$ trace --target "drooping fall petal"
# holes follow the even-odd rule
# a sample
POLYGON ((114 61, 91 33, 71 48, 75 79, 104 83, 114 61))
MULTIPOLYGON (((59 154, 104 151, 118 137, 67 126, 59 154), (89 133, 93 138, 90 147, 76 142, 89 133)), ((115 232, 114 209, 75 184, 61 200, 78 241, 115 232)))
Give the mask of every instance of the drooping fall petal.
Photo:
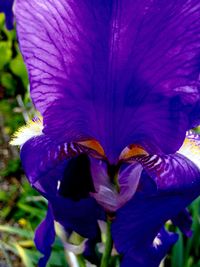
POLYGON ((40 135, 42 136, 33 137, 22 146, 21 151, 21 157, 23 166, 29 181, 35 189, 47 199, 50 207, 48 211, 46 219, 41 223, 36 232, 35 242, 38 249, 45 256, 39 261, 40 267, 45 267, 51 252, 51 246, 53 242, 53 234, 47 239, 47 231, 54 234, 54 221, 59 222, 68 234, 74 231, 86 238, 94 239, 99 235, 98 219, 103 220, 105 217, 103 209, 97 204, 96 200, 90 197, 89 193, 94 190, 90 175, 89 160, 87 155, 83 154, 75 157, 74 153, 77 152, 73 146, 56 147, 45 135, 40 135))
POLYGON ((35 234, 35 238, 34 240, 37 248, 44 256, 40 259, 38 264, 39 266, 40 267, 45 267, 48 260, 50 256, 51 252, 51 247, 54 242, 55 238, 54 218, 53 215, 51 205, 49 205, 46 217, 38 227, 36 230, 35 234))
MULTIPOLYGON (((131 256, 133 258, 138 262, 136 266, 147 266, 144 255, 144 251, 148 251, 153 245, 154 240, 160 229, 164 225, 167 220, 172 220, 187 236, 191 236, 191 220, 187 212, 183 211, 200 193, 200 169, 194 164, 196 157, 196 150, 199 151, 199 147, 196 142, 200 142, 196 135, 196 137, 193 141, 193 147, 190 143, 185 147, 180 149, 179 153, 173 155, 157 156, 143 156, 136 159, 141 163, 145 170, 142 175, 140 181, 136 194, 133 197, 125 206, 118 210, 113 226, 113 236, 116 247, 124 256, 128 261, 130 249, 132 251, 131 256), (185 156, 181 155, 180 152, 185 154, 185 156), (180 220, 184 218, 184 222, 180 220)), ((158 263, 151 266, 158 266, 159 262, 158 263)), ((162 255, 161 260, 164 255, 162 255)))
POLYGON ((154 241, 152 245, 148 248, 144 247, 142 251, 138 251, 133 249, 133 251, 130 250, 127 254, 122 260, 121 267, 128 267, 132 266, 137 267, 146 267, 146 266, 150 267, 154 267, 158 266, 163 257, 165 256, 167 252, 171 247, 177 241, 178 237, 178 235, 174 233, 167 232, 163 227, 159 232, 154 241))

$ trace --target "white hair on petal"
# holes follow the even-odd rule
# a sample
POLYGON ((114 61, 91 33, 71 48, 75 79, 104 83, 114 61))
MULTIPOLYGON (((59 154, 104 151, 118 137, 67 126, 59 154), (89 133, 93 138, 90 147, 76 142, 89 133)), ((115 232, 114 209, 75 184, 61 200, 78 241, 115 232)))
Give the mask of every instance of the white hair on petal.
POLYGON ((17 146, 21 146, 26 142, 33 137, 39 136, 43 134, 43 122, 42 118, 38 117, 39 118, 33 118, 35 119, 31 120, 25 125, 19 128, 14 134, 11 139, 10 144, 13 145, 17 146))

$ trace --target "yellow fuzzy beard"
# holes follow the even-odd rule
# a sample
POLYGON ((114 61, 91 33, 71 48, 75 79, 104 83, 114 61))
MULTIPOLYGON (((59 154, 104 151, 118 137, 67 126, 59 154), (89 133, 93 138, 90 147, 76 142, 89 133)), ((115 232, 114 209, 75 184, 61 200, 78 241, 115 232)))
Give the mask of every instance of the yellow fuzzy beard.
POLYGON ((33 121, 33 120, 28 121, 27 124, 19 128, 14 134, 11 139, 10 143, 11 145, 20 146, 22 145, 31 138, 37 136, 41 135, 42 134, 43 126, 43 121, 42 117, 38 117, 37 119, 33 121))

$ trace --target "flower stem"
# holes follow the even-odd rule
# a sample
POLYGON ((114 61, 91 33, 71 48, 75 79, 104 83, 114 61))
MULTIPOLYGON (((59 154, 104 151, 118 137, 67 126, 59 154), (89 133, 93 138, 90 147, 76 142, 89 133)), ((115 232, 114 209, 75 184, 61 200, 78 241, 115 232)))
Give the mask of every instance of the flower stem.
POLYGON ((86 267, 85 259, 84 259, 83 255, 77 255, 77 259, 80 267, 86 267))
POLYGON ((106 236, 105 248, 101 261, 100 267, 108 267, 109 263, 109 259, 111 254, 113 241, 112 240, 111 233, 110 229, 111 231, 111 221, 108 219, 107 223, 106 236))

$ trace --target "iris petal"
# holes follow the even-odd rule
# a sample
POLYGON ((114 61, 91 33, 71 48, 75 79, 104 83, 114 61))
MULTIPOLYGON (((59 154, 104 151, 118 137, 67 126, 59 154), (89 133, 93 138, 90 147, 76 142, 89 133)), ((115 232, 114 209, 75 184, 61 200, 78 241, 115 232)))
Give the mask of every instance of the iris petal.
MULTIPOLYGON (((168 219, 175 219, 175 224, 177 218, 185 207, 191 203, 200 193, 200 171, 194 163, 182 155, 177 154, 165 156, 157 165, 157 161, 143 161, 143 165, 151 176, 151 178, 143 174, 138 190, 131 200, 117 212, 116 220, 113 224, 113 236, 116 247, 120 253, 125 254, 129 251, 133 251, 134 249, 138 252, 145 253, 143 249, 146 245, 147 248, 152 247, 153 241, 160 229, 168 219), (153 184, 149 183, 151 179, 153 184)), ((186 233, 189 233, 188 225, 178 224, 186 233)), ((144 266, 145 262, 137 266, 144 266)), ((146 264, 146 266, 152 266, 147 264, 146 264)))
MULTIPOLYGON (((53 140, 43 134, 30 139, 21 147, 21 152, 20 154, 22 162, 23 167, 31 184, 34 184, 37 180, 41 178, 51 171, 55 171, 54 169, 61 167, 64 172, 64 168, 62 164, 64 162, 68 159, 75 157, 85 151, 85 148, 81 145, 73 143, 68 143, 58 144, 57 140, 53 140)), ((86 149, 90 155, 90 150, 86 149)))
POLYGON ((138 164, 132 163, 134 164, 132 164, 124 169, 119 175, 119 178, 118 178, 120 190, 118 204, 118 208, 122 206, 132 198, 136 191, 137 190, 141 175, 142 171, 142 167, 138 164))
MULTIPOLYGON (((44 257, 40 261, 41 267, 44 267, 50 255, 50 248, 53 241, 53 236, 49 236, 50 240, 45 245, 46 239, 46 231, 54 232, 54 220, 58 222, 63 226, 67 233, 76 232, 82 236, 93 240, 99 234, 99 230, 97 221, 106 219, 105 218, 104 212, 94 199, 90 197, 86 190, 93 189, 90 179, 89 173, 82 176, 88 175, 87 179, 89 179, 88 184, 83 186, 79 188, 79 184, 75 187, 74 181, 79 181, 80 177, 75 177, 80 174, 79 170, 80 164, 84 164, 87 159, 87 155, 84 155, 70 159, 81 150, 75 150, 75 146, 71 146, 64 144, 61 146, 56 146, 54 142, 44 135, 43 135, 32 138, 23 145, 21 149, 21 157, 23 166, 30 183, 38 191, 47 199, 50 207, 46 218, 38 228, 36 232, 35 241, 39 251, 43 253, 44 257), (72 186, 74 191, 69 194, 65 195, 69 190, 72 186), (81 199, 77 198, 77 193, 81 198, 81 199), (76 201, 73 200, 75 197, 76 201), (82 193, 84 198, 82 198, 82 193)), ((80 165, 84 172, 85 166, 80 165)))
POLYGON ((39 267, 45 267, 48 260, 50 256, 51 252, 51 247, 54 242, 55 238, 54 219, 51 206, 49 205, 46 217, 36 230, 35 234, 35 238, 34 240, 37 248, 43 255, 44 253, 44 257, 41 258, 38 263, 39 267))
POLYGON ((160 262, 172 245, 176 242, 178 237, 177 234, 167 232, 163 227, 158 234, 152 246, 148 248, 144 247, 143 249, 143 253, 139 252, 135 250, 130 252, 123 258, 122 262, 121 267, 128 267, 132 266, 137 267, 146 267, 146 266, 150 267, 154 267, 158 266, 160 262))
POLYGON ((92 239, 97 236, 99 230, 97 222, 98 219, 104 220, 105 218, 104 213, 100 207, 94 199, 90 198, 83 199, 77 202, 57 196, 57 197, 48 198, 50 203, 51 203, 53 210, 55 220, 59 222, 65 229, 69 233, 73 231, 77 232, 77 233, 86 238, 92 239))
POLYGON ((153 153, 160 152, 171 153, 175 152, 183 140, 185 130, 198 122, 199 116, 199 80, 200 24, 199 20, 200 10, 200 5, 198 0, 191 1, 185 0, 163 2, 159 1, 114 1, 72 1, 16 0, 16 11, 19 37, 21 49, 28 68, 31 84, 31 95, 37 109, 44 115, 45 132, 61 142, 66 142, 93 138, 101 143, 110 161, 115 161, 124 147, 130 144, 135 143, 151 147, 153 153))
POLYGON ((179 227, 179 228, 187 237, 191 237, 192 233, 191 229, 192 223, 192 218, 190 214, 187 209, 186 209, 182 211, 176 216, 172 219, 173 224, 179 227))

